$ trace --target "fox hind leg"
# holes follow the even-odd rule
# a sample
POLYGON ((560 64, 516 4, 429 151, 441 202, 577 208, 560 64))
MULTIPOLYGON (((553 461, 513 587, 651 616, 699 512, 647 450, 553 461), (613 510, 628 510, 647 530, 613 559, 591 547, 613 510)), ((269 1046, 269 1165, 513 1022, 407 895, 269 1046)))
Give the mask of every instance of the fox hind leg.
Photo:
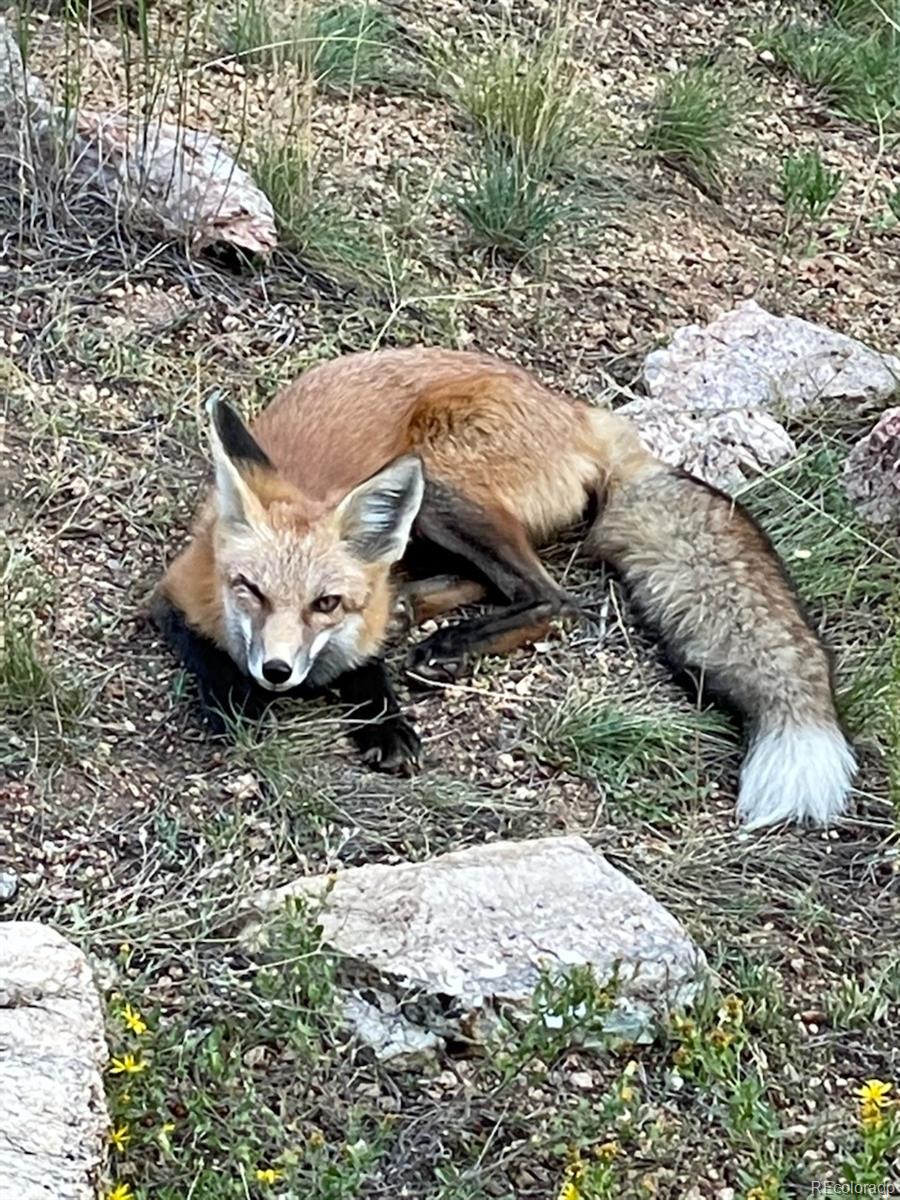
POLYGON ((412 648, 407 664, 414 676, 430 675, 436 667, 444 677, 459 674, 471 657, 492 652, 503 653, 544 636, 552 618, 567 607, 567 597, 547 573, 532 546, 524 524, 503 508, 478 506, 445 486, 429 482, 417 522, 417 534, 459 559, 467 561, 507 606, 502 611, 461 621, 439 630, 412 648))
POLYGON ((477 581, 448 575, 442 575, 408 582, 399 589, 398 599, 408 617, 408 629, 422 624, 457 608, 481 602, 487 594, 486 584, 477 581))

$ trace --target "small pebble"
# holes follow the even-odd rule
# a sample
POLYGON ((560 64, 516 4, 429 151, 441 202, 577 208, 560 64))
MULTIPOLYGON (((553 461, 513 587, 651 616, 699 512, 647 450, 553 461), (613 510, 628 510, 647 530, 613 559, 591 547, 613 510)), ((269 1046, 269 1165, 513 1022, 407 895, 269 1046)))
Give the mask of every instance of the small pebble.
POLYGON ((11 901, 15 896, 18 890, 19 882, 19 877, 15 872, 9 871, 0 871, 0 903, 5 903, 11 901))

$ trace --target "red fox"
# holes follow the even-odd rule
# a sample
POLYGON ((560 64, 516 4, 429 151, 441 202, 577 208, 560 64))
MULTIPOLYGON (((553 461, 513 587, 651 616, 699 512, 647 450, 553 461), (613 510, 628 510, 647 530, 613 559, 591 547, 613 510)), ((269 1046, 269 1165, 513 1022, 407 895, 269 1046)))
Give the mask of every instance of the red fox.
POLYGON ((381 659, 393 611, 397 564, 410 569, 405 598, 416 622, 483 597, 495 601, 496 610, 442 627, 411 650, 412 669, 459 671, 470 656, 501 651, 539 637, 570 602, 542 565, 534 547, 595 511, 585 543, 588 553, 618 570, 639 613, 660 634, 672 656, 739 711, 746 721, 748 750, 741 772, 737 814, 751 829, 790 819, 826 825, 844 811, 856 764, 836 714, 829 656, 806 619, 777 554, 764 533, 736 501, 649 454, 625 419, 549 390, 516 365, 480 354, 427 348, 356 353, 316 366, 282 391, 248 428, 222 400, 210 405, 215 484, 188 546, 170 566, 157 591, 153 610, 171 642, 197 676, 208 707, 252 709, 279 693, 301 694, 332 685, 357 720, 353 735, 368 760, 381 768, 407 770, 418 764, 420 739, 402 714, 381 659))

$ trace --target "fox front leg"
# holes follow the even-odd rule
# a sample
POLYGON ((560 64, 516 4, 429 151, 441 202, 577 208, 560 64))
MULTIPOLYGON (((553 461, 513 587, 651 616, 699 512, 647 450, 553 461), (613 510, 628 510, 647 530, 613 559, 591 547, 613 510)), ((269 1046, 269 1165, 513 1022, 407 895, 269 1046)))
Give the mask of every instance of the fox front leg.
POLYGON ((403 715, 382 660, 371 660, 340 676, 334 685, 342 702, 351 708, 350 716, 354 724, 350 734, 366 762, 379 769, 410 775, 420 766, 421 741, 413 726, 403 715))

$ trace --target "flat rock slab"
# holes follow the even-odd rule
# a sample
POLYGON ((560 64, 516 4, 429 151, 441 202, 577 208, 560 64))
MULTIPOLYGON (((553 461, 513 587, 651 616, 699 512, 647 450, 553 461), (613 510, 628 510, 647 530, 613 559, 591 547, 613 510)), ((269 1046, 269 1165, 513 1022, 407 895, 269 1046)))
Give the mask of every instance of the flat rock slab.
POLYGON ((469 1037, 479 1016, 502 1004, 527 1008, 541 977, 577 966, 590 966, 600 985, 618 974, 618 1002, 609 1016, 608 1029, 634 1040, 649 1038, 658 1019, 691 1001, 706 960, 678 921, 652 897, 577 836, 488 844, 450 853, 424 863, 354 868, 335 875, 308 877, 256 897, 247 936, 253 941, 265 936, 261 915, 281 907, 290 896, 314 901, 326 944, 366 973, 365 990, 347 994, 347 1018, 383 1059, 428 1048, 440 1031, 426 1019, 404 1033, 400 997, 439 998, 442 1013, 452 1012, 469 1037))
POLYGON ((0 926, 0 1197, 18 1200, 95 1200, 104 1162, 108 1119, 102 1077, 107 1055, 101 1002, 84 954, 49 927, 33 922, 8 922, 0 926))
POLYGON ((900 381, 900 359, 879 353, 855 339, 794 316, 776 317, 751 300, 740 304, 705 326, 689 325, 675 331, 668 345, 648 354, 641 369, 646 396, 627 403, 619 410, 635 421, 647 446, 661 458, 725 489, 737 487, 749 476, 792 458, 797 449, 780 421, 815 406, 843 403, 857 408, 880 407, 897 392, 900 381))

